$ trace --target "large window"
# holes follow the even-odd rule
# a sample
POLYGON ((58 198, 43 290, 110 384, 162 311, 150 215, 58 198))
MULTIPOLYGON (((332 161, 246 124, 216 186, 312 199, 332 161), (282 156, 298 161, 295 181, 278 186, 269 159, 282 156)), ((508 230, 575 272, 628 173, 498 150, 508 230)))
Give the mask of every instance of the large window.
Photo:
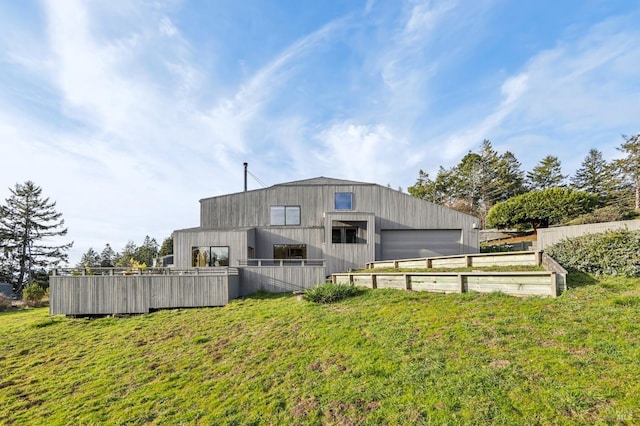
POLYGON ((367 233, 367 221, 342 221, 332 220, 332 243, 337 244, 364 244, 368 241, 366 239, 367 233))
POLYGON ((210 267, 229 266, 229 247, 223 246, 201 246, 201 247, 192 247, 192 267, 210 267))
POLYGON ((336 192, 335 195, 335 210, 353 210, 353 194, 350 192, 336 192))
POLYGON ((300 225, 301 219, 300 206, 271 206, 270 215, 270 221, 271 225, 292 225, 296 226, 300 225))
POLYGON ((307 246, 304 244, 274 244, 274 252, 273 259, 307 259, 307 246))

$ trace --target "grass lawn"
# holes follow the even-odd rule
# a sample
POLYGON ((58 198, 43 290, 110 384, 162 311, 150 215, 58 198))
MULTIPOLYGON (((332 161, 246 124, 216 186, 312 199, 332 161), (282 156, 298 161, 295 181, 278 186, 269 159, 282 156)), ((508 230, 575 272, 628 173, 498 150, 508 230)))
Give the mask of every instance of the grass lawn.
POLYGON ((359 296, 329 305, 317 305, 289 295, 260 295, 232 302, 224 308, 161 311, 148 315, 125 318, 75 319, 49 316, 46 308, 0 313, 0 424, 408 424, 640 424, 640 280, 610 277, 597 278, 572 274, 568 281, 573 288, 556 299, 518 298, 497 294, 446 295, 392 290, 366 290, 359 296))

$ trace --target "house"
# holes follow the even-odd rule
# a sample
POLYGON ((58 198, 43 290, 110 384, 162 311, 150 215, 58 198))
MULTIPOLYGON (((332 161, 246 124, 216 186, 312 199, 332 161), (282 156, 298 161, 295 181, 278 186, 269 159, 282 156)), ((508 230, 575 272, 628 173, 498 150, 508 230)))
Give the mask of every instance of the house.
POLYGON ((200 227, 173 231, 174 266, 178 268, 267 265, 305 264, 304 262, 322 261, 326 268, 326 275, 363 267, 366 263, 377 260, 423 257, 477 253, 479 249, 477 218, 409 195, 377 184, 320 177, 279 184, 267 188, 200 199, 200 227))
POLYGON ((233 299, 263 290, 269 292, 288 292, 308 289, 325 281, 327 275, 364 267, 366 263, 378 260, 441 256, 479 253, 477 218, 411 196, 395 190, 375 184, 319 177, 312 179, 279 184, 268 188, 202 199, 199 227, 174 231, 173 269, 121 276, 112 269, 99 275, 76 275, 67 271, 55 271, 50 278, 51 297, 50 314, 95 315, 145 313, 157 309, 190 307, 223 306, 233 299))

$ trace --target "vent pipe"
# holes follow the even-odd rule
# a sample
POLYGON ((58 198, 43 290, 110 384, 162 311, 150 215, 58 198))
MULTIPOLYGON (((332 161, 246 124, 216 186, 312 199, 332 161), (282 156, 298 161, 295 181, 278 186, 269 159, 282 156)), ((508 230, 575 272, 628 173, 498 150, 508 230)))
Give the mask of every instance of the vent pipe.
POLYGON ((248 169, 247 171, 248 165, 248 163, 246 162, 243 163, 244 169, 244 190, 246 193, 247 189, 247 177, 248 169))

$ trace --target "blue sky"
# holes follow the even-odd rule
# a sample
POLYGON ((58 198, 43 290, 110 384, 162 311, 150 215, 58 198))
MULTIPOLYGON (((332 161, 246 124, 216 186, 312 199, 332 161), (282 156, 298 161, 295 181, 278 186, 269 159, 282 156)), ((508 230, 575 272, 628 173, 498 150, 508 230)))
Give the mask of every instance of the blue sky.
MULTIPOLYGON (((490 139, 498 152, 512 151, 528 171, 549 153, 560 158, 565 174, 572 174, 592 147, 600 149, 608 159, 616 158, 622 135, 640 132, 640 5, 637 1, 575 0, 552 1, 456 0, 202 1, 57 0, 0 2, 0 197, 4 200, 15 183, 33 179, 59 206, 75 243, 70 260, 73 265, 90 246, 99 251, 108 243, 119 251, 129 239, 139 244, 146 234, 161 240, 174 230, 199 225, 199 199, 243 190, 242 162, 247 161, 251 172, 267 185, 319 176, 358 180, 405 188, 414 183, 420 169, 431 172, 455 165, 466 152, 478 149, 483 139, 490 139)), ((249 181, 250 190, 262 187, 254 180, 249 181)))

